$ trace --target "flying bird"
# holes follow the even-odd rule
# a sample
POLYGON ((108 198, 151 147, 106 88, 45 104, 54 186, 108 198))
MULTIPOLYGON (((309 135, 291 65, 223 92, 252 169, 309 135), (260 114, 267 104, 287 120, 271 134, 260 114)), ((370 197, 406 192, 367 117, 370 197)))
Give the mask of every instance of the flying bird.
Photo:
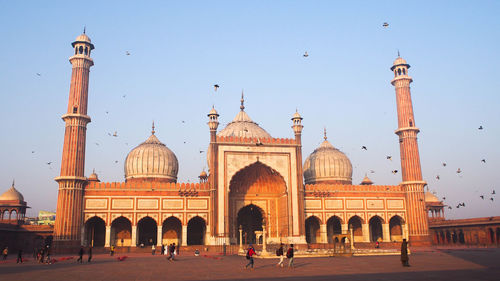
POLYGON ((220 86, 218 84, 214 84, 214 90, 217 91, 220 86))
POLYGON ((118 131, 115 131, 112 136, 114 137, 118 137, 117 132, 118 131))
POLYGON ((118 163, 118 160, 115 160, 115 163, 118 163))
POLYGON ((386 22, 384 22, 382 26, 385 28, 386 28, 390 25, 386 22))
POLYGON ((126 96, 126 94, 121 97, 125 98, 126 96))
POLYGON ((392 162, 392 156, 386 156, 387 161, 388 160, 391 160, 392 162))
POLYGON ((200 149, 199 153, 203 153, 205 151, 201 150, 200 149))
POLYGON ((478 129, 479 130, 483 130, 483 126, 481 124, 478 129))
POLYGON ((495 190, 493 190, 491 194, 494 195, 496 194, 495 190))
POLYGON ((50 165, 51 165, 52 162, 48 162, 45 164, 50 165))
POLYGON ((392 173, 394 174, 398 173, 398 170, 393 170, 392 173))
POLYGON ((303 57, 308 57, 309 56, 307 50, 303 55, 303 57))
POLYGON ((460 168, 458 168, 456 172, 458 174, 462 172, 460 168))
POLYGON ((96 142, 95 144, 98 146, 100 144, 96 142))
POLYGON ((444 162, 442 164, 443 167, 446 167, 447 164, 444 162))
POLYGON ((440 180, 440 176, 438 174, 436 177, 437 180, 440 180))
POLYGON ((185 123, 185 121, 183 120, 180 122, 185 123))
POLYGON ((484 200, 484 195, 480 195, 480 198, 484 200))
POLYGON ((375 173, 375 171, 374 170, 370 170, 370 173, 375 173))
POLYGON ((486 160, 484 159, 482 159, 481 162, 486 163, 486 160))
POLYGON ((363 150, 367 150, 367 147, 366 146, 362 146, 361 149, 363 150))
POLYGON ((36 73, 37 76, 41 76, 41 74, 40 73, 36 73))
POLYGON ((125 54, 128 56, 130 55, 130 52, 128 51, 127 50, 125 54))
POLYGON ((446 197, 442 197, 443 200, 446 200, 446 197))
POLYGON ((494 201, 494 198, 491 197, 490 200, 493 201, 494 201))
POLYGON ((452 209, 452 207, 450 206, 448 206, 448 209, 452 209))
POLYGON ((32 154, 36 152, 35 151, 31 151, 32 154))
POLYGON ((108 111, 104 112, 107 114, 110 112, 108 111))

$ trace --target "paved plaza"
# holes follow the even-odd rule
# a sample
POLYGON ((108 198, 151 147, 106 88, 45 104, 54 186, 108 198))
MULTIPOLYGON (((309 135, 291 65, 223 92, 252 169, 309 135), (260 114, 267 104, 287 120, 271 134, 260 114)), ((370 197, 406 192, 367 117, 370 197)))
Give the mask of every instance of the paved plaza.
POLYGON ((77 264, 76 258, 49 265, 41 265, 36 263, 31 259, 23 264, 16 264, 12 255, 9 262, 0 263, 0 280, 35 280, 39 281, 46 280, 171 280, 449 280, 500 280, 500 249, 463 249, 461 250, 433 250, 413 253, 410 258, 411 267, 407 268, 402 267, 398 256, 337 257, 329 258, 299 258, 295 260, 296 269, 278 268, 274 267, 278 259, 255 259, 255 270, 244 270, 245 258, 237 256, 201 256, 197 257, 183 253, 175 262, 168 262, 164 256, 153 256, 145 254, 131 254, 123 261, 118 261, 117 256, 113 257, 106 255, 95 255, 92 263, 77 264))

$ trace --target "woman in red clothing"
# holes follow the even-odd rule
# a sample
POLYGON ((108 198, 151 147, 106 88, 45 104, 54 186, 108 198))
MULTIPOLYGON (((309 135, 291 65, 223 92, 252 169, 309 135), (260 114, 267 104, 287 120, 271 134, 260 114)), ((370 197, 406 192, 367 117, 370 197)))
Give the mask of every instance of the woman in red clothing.
POLYGON ((254 263, 253 255, 257 254, 256 253, 251 243, 247 251, 246 258, 247 260, 248 258, 249 262, 245 267, 246 270, 250 264, 251 265, 251 269, 253 269, 254 263))

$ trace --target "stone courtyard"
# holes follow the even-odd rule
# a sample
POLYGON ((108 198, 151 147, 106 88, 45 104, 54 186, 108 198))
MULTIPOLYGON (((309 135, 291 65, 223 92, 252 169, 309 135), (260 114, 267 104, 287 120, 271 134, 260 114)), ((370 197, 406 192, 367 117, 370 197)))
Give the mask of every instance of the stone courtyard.
POLYGON ((49 265, 41 265, 34 262, 31 257, 25 264, 15 264, 15 255, 10 255, 7 261, 0 260, 0 280, 28 280, 93 280, 199 280, 454 280, 500 280, 500 249, 430 249, 414 252, 410 258, 411 267, 407 268, 402 267, 398 256, 333 257, 327 258, 296 258, 294 269, 274 267, 278 259, 255 259, 255 270, 247 270, 243 268, 246 262, 245 257, 231 256, 203 255, 196 257, 186 252, 181 254, 175 262, 168 262, 164 256, 145 254, 131 254, 123 261, 116 260, 120 255, 111 256, 101 254, 95 255, 92 263, 76 264, 76 257, 49 265))

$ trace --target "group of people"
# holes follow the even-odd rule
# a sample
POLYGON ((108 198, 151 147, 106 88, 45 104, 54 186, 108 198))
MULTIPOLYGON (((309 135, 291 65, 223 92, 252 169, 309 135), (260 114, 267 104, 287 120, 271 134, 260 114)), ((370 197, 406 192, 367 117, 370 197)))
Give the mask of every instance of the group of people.
MULTIPOLYGON (((83 257, 85 253, 84 247, 82 245, 78 253, 79 259, 78 257, 77 262, 83 263, 83 257)), ((92 259, 92 246, 89 246, 88 249, 88 258, 87 262, 90 263, 92 259)))
MULTIPOLYGON (((251 243, 250 244, 246 254, 246 259, 249 260, 245 267, 246 270, 249 266, 252 270, 254 266, 254 255, 258 255, 255 250, 251 243)), ((276 256, 280 257, 279 258, 279 262, 275 265, 278 267, 284 267, 284 260, 285 256, 284 247, 285 246, 282 242, 279 247, 276 251, 276 256)), ((290 246, 286 252, 286 257, 288 260, 288 266, 289 268, 293 268, 294 256, 295 249, 293 244, 290 244, 290 246)))
MULTIPOLYGON (((167 256, 167 260, 172 261, 174 261, 175 256, 179 254, 179 250, 175 243, 170 243, 172 244, 166 245, 168 246, 162 245, 161 251, 161 255, 163 255, 167 256)), ((154 248, 154 244, 153 247, 152 245, 153 253, 152 252, 153 256, 155 251, 153 248, 154 248)))
POLYGON ((34 249, 33 254, 33 258, 37 260, 38 262, 44 264, 42 263, 50 264, 51 262, 51 252, 49 244, 44 247, 34 249))

